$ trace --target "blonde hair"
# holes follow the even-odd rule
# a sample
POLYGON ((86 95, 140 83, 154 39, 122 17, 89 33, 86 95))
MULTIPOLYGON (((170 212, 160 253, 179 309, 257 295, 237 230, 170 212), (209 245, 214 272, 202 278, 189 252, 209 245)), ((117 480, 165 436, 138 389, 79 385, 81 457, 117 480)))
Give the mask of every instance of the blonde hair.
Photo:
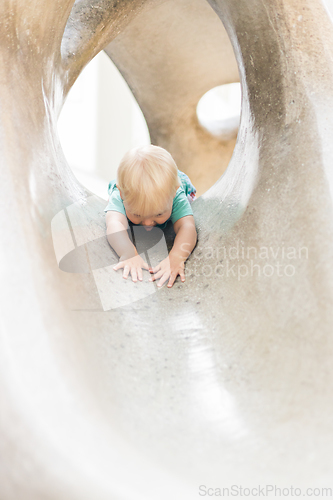
POLYGON ((153 215, 164 211, 167 203, 175 195, 178 188, 181 184, 178 175, 177 165, 169 152, 160 147, 152 145, 146 145, 146 146, 134 148, 128 151, 120 162, 117 172, 117 184, 121 192, 122 199, 137 213, 142 216, 153 215))

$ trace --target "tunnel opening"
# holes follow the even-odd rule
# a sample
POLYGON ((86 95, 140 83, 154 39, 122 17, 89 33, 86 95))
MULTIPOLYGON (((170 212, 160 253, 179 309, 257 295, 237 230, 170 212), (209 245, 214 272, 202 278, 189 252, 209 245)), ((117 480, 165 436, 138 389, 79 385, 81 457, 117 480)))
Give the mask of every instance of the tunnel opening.
POLYGON ((58 131, 61 144, 68 163, 79 182, 95 194, 106 200, 108 183, 116 177, 117 166, 125 153, 131 148, 141 145, 150 144, 150 137, 146 121, 136 100, 124 79, 109 57, 102 51, 87 65, 78 78, 69 93, 58 120, 58 131))
POLYGON ((221 85, 214 88, 205 93, 199 101, 196 111, 199 123, 208 133, 222 141, 228 141, 237 138, 240 123, 241 103, 241 84, 236 82, 236 83, 221 85))
MULTIPOLYGON (((221 95, 223 91, 217 89, 227 83, 239 81, 239 74, 234 52, 228 35, 219 16, 205 0, 196 0, 195 10, 189 0, 179 3, 172 0, 151 5, 143 2, 134 3, 130 15, 125 5, 121 8, 115 4, 105 11, 105 3, 98 1, 75 0, 65 29, 61 49, 62 58, 66 67, 73 66, 72 80, 78 72, 80 65, 89 53, 93 56, 102 48, 124 77, 131 97, 136 99, 143 112, 149 128, 150 142, 166 149, 172 154, 180 170, 187 174, 197 189, 197 198, 215 184, 227 168, 235 147, 238 127, 237 116, 223 116, 225 110, 221 110, 221 116, 212 119, 203 117, 203 109, 214 93, 221 95), (97 42, 97 31, 103 29, 103 35, 97 42), (149 30, 142 30, 141 26, 149 26, 149 30), (189 26, 197 26, 195 33, 189 26)), ((118 126, 114 136, 117 145, 123 141, 122 131, 118 126)), ((120 158, 116 154, 115 162, 119 163, 120 158)))

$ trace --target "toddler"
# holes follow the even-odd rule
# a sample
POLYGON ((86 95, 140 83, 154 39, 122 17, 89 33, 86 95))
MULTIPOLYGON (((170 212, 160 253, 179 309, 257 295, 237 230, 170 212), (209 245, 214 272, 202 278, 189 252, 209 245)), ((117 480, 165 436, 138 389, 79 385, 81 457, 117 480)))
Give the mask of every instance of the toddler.
POLYGON ((179 171, 171 155, 164 149, 157 146, 150 145, 132 149, 125 154, 117 170, 117 180, 109 183, 109 203, 105 209, 106 215, 107 237, 108 241, 119 257, 119 262, 113 269, 123 269, 123 278, 127 279, 130 273, 133 281, 142 280, 142 268, 151 272, 150 282, 158 279, 158 286, 162 286, 168 279, 168 287, 171 287, 179 273, 182 282, 185 281, 184 269, 186 260, 191 253, 197 241, 197 236, 192 209, 189 201, 195 200, 195 190, 186 174, 179 171), (171 219, 176 235, 173 246, 168 257, 152 268, 143 260, 130 240, 127 232, 128 220, 135 224, 144 226, 149 231, 155 226, 164 228, 171 219))

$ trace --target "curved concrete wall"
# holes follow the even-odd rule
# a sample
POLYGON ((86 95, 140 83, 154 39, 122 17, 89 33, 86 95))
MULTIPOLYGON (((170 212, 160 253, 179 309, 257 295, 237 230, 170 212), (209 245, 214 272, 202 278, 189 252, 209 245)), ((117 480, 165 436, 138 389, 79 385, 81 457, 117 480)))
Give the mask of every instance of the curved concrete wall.
MULTIPOLYGON (((255 0, 250 4, 245 0, 193 1, 180 5, 159 1, 83 2, 64 1, 4 0, 0 8, 1 35, 0 63, 1 244, 0 431, 0 479, 1 499, 143 499, 197 498, 200 485, 215 487, 267 484, 305 488, 331 486, 332 388, 332 182, 332 23, 320 0, 255 0), (104 46, 125 75, 146 116, 152 136, 191 169, 191 150, 198 154, 205 173, 205 143, 197 125, 191 122, 195 102, 209 86, 235 80, 237 71, 230 61, 214 80, 214 44, 225 39, 211 6, 225 25, 236 55, 243 89, 242 123, 235 151, 226 174, 193 205, 199 233, 199 244, 188 262, 186 283, 160 290, 134 287, 109 270, 113 258, 104 236, 104 203, 80 186, 68 168, 56 135, 56 119, 66 93, 85 64, 104 46), (178 14, 174 23, 179 52, 154 14, 171 17, 172 10, 178 14), (170 71, 162 72, 167 65, 153 49, 157 30, 170 57, 170 71), (201 41, 199 53, 178 34, 183 25, 201 41), (154 119, 154 107, 168 91, 168 106, 158 108, 154 119), (124 306, 104 305, 112 293, 124 306), (212 31, 208 47, 203 47, 206 31, 212 31), (67 269, 58 267, 70 253, 67 269), (185 115, 175 114, 182 102, 185 115), (142 67, 135 61, 142 52, 142 67)), ((219 153, 206 156, 211 169, 215 169, 219 153)), ((200 169, 196 162, 192 175, 200 169)))

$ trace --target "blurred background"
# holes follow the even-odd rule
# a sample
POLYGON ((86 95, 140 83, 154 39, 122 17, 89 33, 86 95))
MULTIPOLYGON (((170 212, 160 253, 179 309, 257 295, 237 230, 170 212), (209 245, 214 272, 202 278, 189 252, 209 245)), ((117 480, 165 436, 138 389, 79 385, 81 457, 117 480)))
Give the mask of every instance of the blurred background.
MULTIPOLYGON (((58 130, 61 143, 68 162, 78 180, 90 190, 105 200, 108 198, 107 190, 109 181, 116 177, 116 171, 121 158, 130 148, 151 143, 145 119, 131 91, 116 67, 102 50, 85 68, 70 91, 58 121, 58 130)), ((240 116, 241 100, 240 83, 235 83, 213 88, 200 99, 197 108, 198 121, 208 132, 226 142, 237 135, 240 116)))

